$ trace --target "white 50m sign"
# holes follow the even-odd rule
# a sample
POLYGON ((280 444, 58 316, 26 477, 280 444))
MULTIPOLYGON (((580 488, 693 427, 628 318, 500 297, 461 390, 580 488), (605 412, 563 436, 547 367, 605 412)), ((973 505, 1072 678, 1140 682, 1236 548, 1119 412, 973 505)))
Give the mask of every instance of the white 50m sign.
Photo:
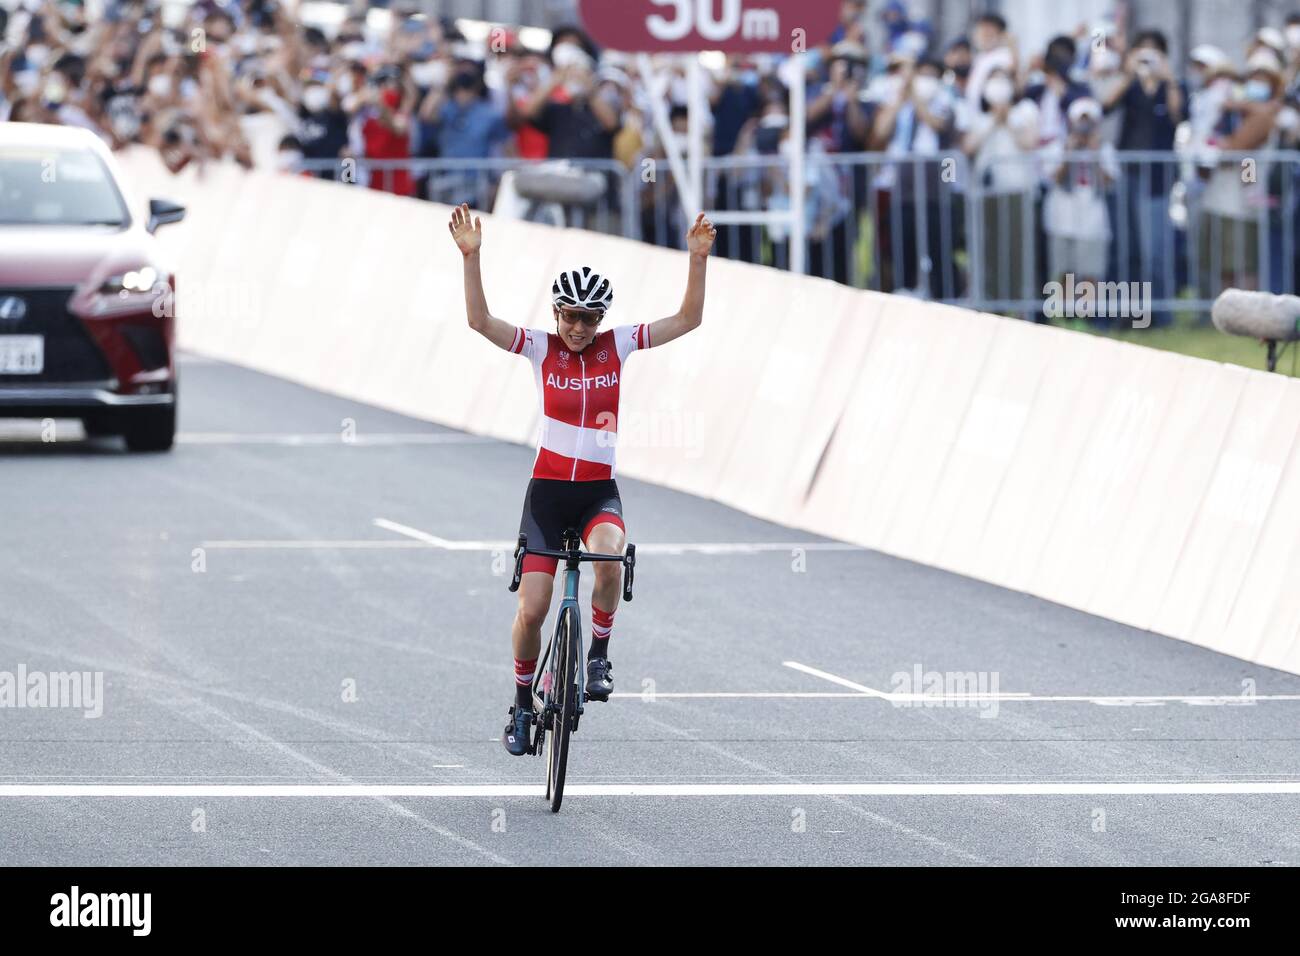
POLYGON ((600 45, 627 52, 681 52, 716 50, 741 53, 782 52, 816 46, 827 40, 837 24, 842 0, 580 0, 582 23, 600 45))

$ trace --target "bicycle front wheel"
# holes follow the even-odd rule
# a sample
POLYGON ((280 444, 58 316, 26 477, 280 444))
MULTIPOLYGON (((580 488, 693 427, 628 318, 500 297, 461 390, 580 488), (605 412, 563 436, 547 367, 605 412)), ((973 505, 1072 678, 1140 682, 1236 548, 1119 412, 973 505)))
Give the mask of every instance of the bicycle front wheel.
POLYGON ((566 608, 558 622, 552 685, 554 716, 553 726, 546 739, 547 755, 547 798, 550 802, 552 812, 559 812, 562 800, 571 731, 577 709, 578 693, 578 644, 577 623, 573 612, 566 608))

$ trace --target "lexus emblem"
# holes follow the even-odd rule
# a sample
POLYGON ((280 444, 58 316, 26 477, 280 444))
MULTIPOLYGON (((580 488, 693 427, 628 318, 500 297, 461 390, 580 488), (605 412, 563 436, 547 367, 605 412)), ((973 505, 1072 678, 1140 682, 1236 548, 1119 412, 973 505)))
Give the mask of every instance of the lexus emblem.
POLYGON ((15 322, 21 321, 27 314, 27 304, 24 299, 12 295, 0 297, 0 321, 15 322))

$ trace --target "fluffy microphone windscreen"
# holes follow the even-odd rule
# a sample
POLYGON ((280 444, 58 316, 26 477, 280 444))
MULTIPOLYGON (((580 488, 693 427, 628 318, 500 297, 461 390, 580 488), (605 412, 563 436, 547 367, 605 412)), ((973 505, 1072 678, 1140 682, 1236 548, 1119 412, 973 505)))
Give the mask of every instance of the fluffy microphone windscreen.
POLYGON ((1221 332, 1264 340, 1283 341, 1300 340, 1300 297, 1293 295, 1274 295, 1269 293, 1230 289, 1222 292, 1213 305, 1211 315, 1213 323, 1221 332))

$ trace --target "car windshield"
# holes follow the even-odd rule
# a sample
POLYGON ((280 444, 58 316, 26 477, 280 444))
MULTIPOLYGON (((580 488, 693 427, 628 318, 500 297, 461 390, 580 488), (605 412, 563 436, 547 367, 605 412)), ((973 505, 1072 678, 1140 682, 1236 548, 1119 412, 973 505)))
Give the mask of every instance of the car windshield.
POLYGON ((91 149, 78 149, 6 146, 0 145, 0 225, 83 225, 100 224, 121 227, 129 220, 128 212, 105 164, 91 149))

